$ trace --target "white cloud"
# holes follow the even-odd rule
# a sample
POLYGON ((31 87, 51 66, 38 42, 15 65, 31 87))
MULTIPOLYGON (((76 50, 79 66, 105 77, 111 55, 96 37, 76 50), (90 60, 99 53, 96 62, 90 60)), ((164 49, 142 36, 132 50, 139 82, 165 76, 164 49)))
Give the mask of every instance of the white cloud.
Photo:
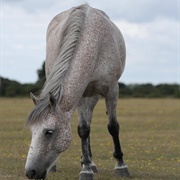
POLYGON ((164 0, 138 0, 134 1, 130 0, 110 0, 112 1, 106 0, 100 0, 96 1, 92 0, 75 0, 77 1, 71 0, 62 1, 56 0, 51 1, 49 0, 29 0, 31 1, 23 0, 4 0, 2 4, 7 4, 10 6, 23 7, 27 12, 32 13, 37 13, 40 11, 50 12, 55 11, 56 13, 70 8, 77 5, 85 3, 89 3, 90 5, 103 10, 112 18, 116 20, 120 18, 128 21, 137 22, 144 22, 151 21, 157 18, 158 17, 166 17, 171 18, 178 19, 178 0, 167 0, 165 3, 164 0))
POLYGON ((134 1, 130 0, 100 0, 96 1, 92 0, 89 0, 90 5, 94 6, 103 10, 113 19, 115 20, 122 19, 126 21, 134 22, 138 23, 150 21, 154 21, 157 17, 178 19, 178 0, 167 0, 166 2, 163 0, 138 0, 134 1))
POLYGON ((46 38, 46 29, 51 19, 58 13, 81 3, 87 2, 94 7, 104 10, 117 25, 121 30, 125 38, 127 49, 127 63, 125 71, 122 77, 122 81, 130 83, 131 82, 151 82, 155 83, 162 82, 177 82, 178 46, 178 28, 177 7, 177 1, 168 1, 165 3, 161 0, 158 1, 154 0, 137 0, 136 3, 129 0, 112 0, 114 1, 104 0, 95 1, 89 0, 85 1, 81 0, 74 1, 74 0, 61 1, 57 0, 52 1, 46 0, 33 0, 29 1, 17 0, 7 0, 2 2, 2 15, 1 19, 2 23, 1 52, 2 52, 1 69, 0 75, 23 82, 33 82, 37 80, 36 70, 41 67, 42 63, 45 58, 46 38))
POLYGON ((12 79, 16 79, 22 82, 31 82, 37 80, 37 75, 36 73, 37 69, 41 67, 42 62, 45 58, 45 40, 47 24, 46 19, 51 18, 46 15, 43 12, 35 15, 31 14, 26 11, 21 7, 11 6, 4 5, 2 9, 3 13, 2 14, 2 26, 1 31, 2 29, 1 46, 2 56, 1 65, 1 75, 8 77, 12 79))
POLYGON ((115 22, 116 24, 121 30, 124 35, 127 47, 127 63, 126 67, 125 72, 122 78, 122 81, 135 82, 147 82, 145 81, 157 83, 164 82, 178 82, 178 24, 176 21, 167 19, 158 19, 152 22, 138 24, 122 21, 115 22), (141 76, 137 76, 138 73, 141 76))

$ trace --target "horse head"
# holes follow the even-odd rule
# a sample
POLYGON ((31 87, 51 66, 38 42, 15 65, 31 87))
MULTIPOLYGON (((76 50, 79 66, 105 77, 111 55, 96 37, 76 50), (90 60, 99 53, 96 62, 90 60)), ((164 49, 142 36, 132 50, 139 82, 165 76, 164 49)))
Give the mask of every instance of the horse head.
MULTIPOLYGON (((62 112, 59 107, 56 99, 54 95, 50 93, 49 98, 49 110, 47 114, 40 120, 35 121, 37 122, 30 123, 30 129, 32 136, 31 144, 29 150, 25 167, 26 175, 28 178, 33 179, 45 179, 45 178, 47 174, 53 166, 60 153, 64 151, 69 147, 71 140, 71 133, 70 118, 68 114, 62 112)), ((36 108, 40 102, 40 100, 35 97, 35 96, 31 94, 31 98, 32 98, 36 108)))

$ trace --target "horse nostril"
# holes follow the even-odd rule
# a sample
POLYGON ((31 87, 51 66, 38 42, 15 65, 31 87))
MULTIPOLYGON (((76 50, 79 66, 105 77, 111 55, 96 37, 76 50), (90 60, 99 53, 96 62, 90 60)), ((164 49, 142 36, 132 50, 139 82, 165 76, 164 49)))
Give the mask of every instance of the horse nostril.
POLYGON ((26 176, 30 179, 34 179, 36 176, 36 171, 35 170, 31 170, 27 172, 26 171, 26 176))
POLYGON ((35 170, 31 170, 31 178, 35 178, 36 174, 36 171, 35 170))

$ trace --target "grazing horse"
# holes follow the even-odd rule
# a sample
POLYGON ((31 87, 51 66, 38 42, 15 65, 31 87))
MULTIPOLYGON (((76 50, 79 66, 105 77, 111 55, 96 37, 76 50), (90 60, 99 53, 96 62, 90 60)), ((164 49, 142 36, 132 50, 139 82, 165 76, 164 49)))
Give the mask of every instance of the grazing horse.
POLYGON ((118 98, 118 81, 124 69, 126 52, 123 38, 118 28, 113 24, 109 18, 104 12, 91 7, 87 4, 71 8, 71 9, 61 13, 54 17, 48 27, 47 34, 46 65, 45 63, 46 73, 46 81, 42 89, 38 98, 31 94, 31 97, 35 105, 34 108, 27 118, 27 123, 29 126, 32 134, 32 138, 25 167, 26 176, 31 179, 45 179, 49 171, 56 169, 56 160, 59 155, 69 147, 71 140, 71 121, 73 113, 77 109, 79 119, 78 128, 78 133, 81 139, 82 147, 82 169, 79 176, 81 180, 93 179, 93 174, 98 171, 95 164, 92 160, 92 156, 90 146, 90 127, 93 110, 100 96, 105 97, 108 119, 108 128, 109 132, 112 136, 114 144, 114 156, 117 161, 115 168, 115 176, 130 176, 127 166, 123 160, 123 155, 120 144, 119 135, 119 126, 116 115, 116 106, 118 98))

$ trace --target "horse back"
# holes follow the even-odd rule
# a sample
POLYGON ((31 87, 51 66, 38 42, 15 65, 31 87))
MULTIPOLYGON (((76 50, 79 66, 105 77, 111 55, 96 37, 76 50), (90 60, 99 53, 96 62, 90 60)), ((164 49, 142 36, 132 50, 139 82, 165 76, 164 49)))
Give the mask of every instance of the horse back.
MULTIPOLYGON (((86 5, 86 15, 84 23, 79 36, 77 44, 67 71, 65 75, 64 81, 62 98, 61 103, 64 109, 68 110, 72 108, 79 100, 87 89, 89 87, 94 90, 98 92, 99 87, 99 93, 101 88, 108 87, 113 83, 117 83, 117 82, 123 71, 125 63, 125 46, 123 38, 119 30, 111 21, 105 13, 101 11, 86 5), (95 86, 97 88, 91 88, 95 86)), ((59 54, 58 49, 60 43, 62 38, 61 30, 65 24, 69 17, 70 13, 72 9, 60 14, 53 20, 48 29, 47 44, 47 50, 46 67, 47 75, 51 71, 54 62, 59 54)))

